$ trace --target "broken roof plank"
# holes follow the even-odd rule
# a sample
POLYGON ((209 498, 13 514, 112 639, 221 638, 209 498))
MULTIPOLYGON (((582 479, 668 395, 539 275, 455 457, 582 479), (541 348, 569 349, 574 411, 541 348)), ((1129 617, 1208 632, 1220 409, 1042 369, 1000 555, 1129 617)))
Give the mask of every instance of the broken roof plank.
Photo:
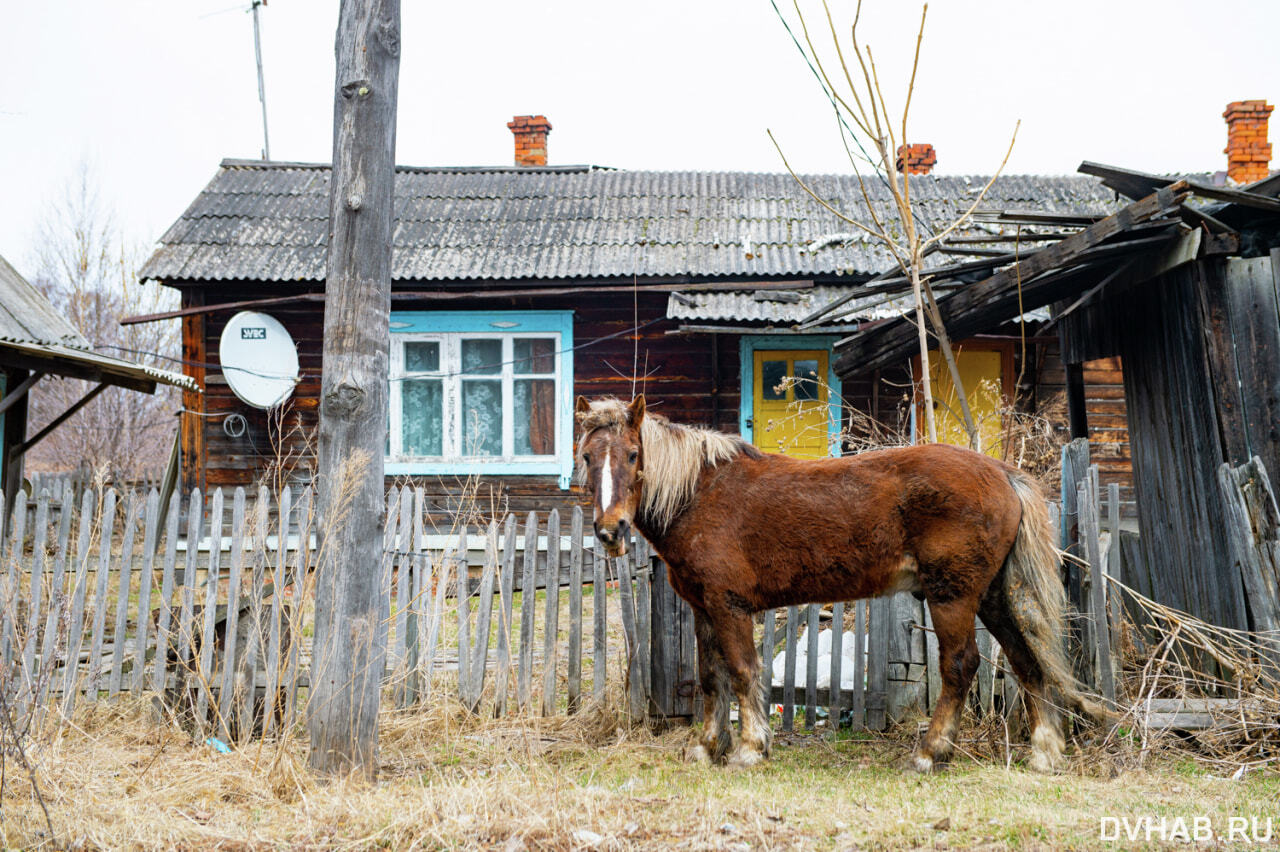
POLYGON ((1213 186, 1196 180, 1186 180, 1187 184, 1195 194, 1204 197, 1272 212, 1280 212, 1280 200, 1248 191, 1213 186))
POLYGON ((975 221, 1014 224, 1029 224, 1054 225, 1087 227, 1101 220, 1103 216, 1085 216, 1069 214, 1051 213, 1029 210, 976 211, 971 218, 975 221))
MULTIPOLYGON (((1076 291, 1061 286, 1062 276, 1054 276, 1038 288, 1034 298, 1029 298, 1028 282, 1040 275, 1076 262, 1081 255, 1120 233, 1160 216, 1175 213, 1190 193, 1186 181, 1177 181, 1101 220, 1068 238, 1046 247, 972 286, 958 290, 938 302, 944 321, 953 335, 961 336, 977 330, 975 321, 988 322, 999 321, 1008 310, 1039 307, 1076 291), (1010 301, 1009 294, 1022 297, 1010 301)), ((854 335, 842 349, 834 369, 840 375, 884 366, 895 361, 911 348, 917 332, 909 322, 900 319, 862 334, 854 335)), ((1081 286, 1089 286, 1090 276, 1085 271, 1066 276, 1081 286)))

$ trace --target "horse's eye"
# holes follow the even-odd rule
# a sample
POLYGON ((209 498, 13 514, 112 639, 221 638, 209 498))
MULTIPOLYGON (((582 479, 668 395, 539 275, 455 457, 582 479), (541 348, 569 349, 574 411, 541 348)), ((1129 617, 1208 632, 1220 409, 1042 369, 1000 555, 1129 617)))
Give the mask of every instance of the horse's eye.
POLYGON ((589 454, 583 453, 582 457, 584 464, 589 465, 591 464, 591 459, 589 454))
POLYGON ((629 456, 628 460, 630 464, 635 464, 638 458, 638 454, 636 451, 632 451, 629 456))

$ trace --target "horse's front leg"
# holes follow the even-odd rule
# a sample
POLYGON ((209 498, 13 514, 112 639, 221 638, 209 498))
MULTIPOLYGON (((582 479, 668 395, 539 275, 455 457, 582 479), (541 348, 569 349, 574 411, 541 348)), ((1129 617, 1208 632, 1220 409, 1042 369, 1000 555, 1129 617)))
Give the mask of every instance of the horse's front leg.
POLYGON ((741 733, 739 745, 729 758, 729 765, 744 767, 755 765, 770 754, 772 733, 767 712, 766 697, 760 677, 761 665, 754 639, 752 615, 736 610, 718 613, 716 624, 721 650, 739 706, 741 733))
POLYGON ((729 721, 729 673, 720 647, 719 638, 706 612, 695 607, 693 611, 696 636, 700 685, 703 693, 704 713, 704 723, 699 743, 690 750, 689 757, 692 761, 708 763, 720 761, 732 744, 732 733, 729 721))

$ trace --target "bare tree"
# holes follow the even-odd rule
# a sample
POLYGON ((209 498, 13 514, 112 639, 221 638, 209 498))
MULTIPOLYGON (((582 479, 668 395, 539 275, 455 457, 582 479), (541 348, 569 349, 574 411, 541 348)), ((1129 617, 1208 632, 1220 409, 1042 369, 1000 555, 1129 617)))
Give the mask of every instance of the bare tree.
MULTIPOLYGON (((126 244, 107 205, 100 199, 90 167, 84 163, 68 181, 61 200, 51 206, 41 221, 34 260, 34 284, 95 348, 105 354, 172 370, 177 350, 178 325, 173 321, 120 327, 119 319, 128 314, 157 312, 176 306, 176 295, 159 287, 141 285, 135 277, 142 251, 126 244)), ((153 396, 121 388, 108 388, 26 454, 28 470, 59 471, 86 465, 115 477, 131 478, 164 467, 176 424, 175 413, 181 408, 181 395, 162 385, 153 396)), ((30 393, 29 432, 33 433, 78 401, 94 386, 87 381, 49 377, 37 384, 30 393)))
POLYGON ((788 171, 815 201, 843 221, 884 244, 911 285, 921 360, 921 387, 928 439, 937 442, 937 430, 930 383, 928 330, 930 325, 955 387, 963 423, 972 446, 978 442, 978 432, 958 370, 947 331, 923 265, 926 256, 947 237, 967 223, 1006 164, 1016 138, 1016 127, 1002 163, 974 200, 954 221, 933 228, 929 237, 921 233, 919 216, 912 206, 910 173, 898 167, 898 146, 908 144, 907 127, 928 6, 924 3, 900 120, 892 119, 870 46, 859 40, 858 27, 862 3, 858 2, 848 38, 848 48, 855 62, 850 63, 826 0, 822 4, 839 73, 833 80, 812 40, 798 0, 793 1, 806 44, 801 49, 815 67, 842 121, 852 121, 856 131, 874 147, 866 162, 888 188, 894 204, 888 216, 873 203, 865 180, 850 149, 850 162, 858 176, 865 216, 854 217, 816 194, 792 169, 775 138, 769 133, 788 171))

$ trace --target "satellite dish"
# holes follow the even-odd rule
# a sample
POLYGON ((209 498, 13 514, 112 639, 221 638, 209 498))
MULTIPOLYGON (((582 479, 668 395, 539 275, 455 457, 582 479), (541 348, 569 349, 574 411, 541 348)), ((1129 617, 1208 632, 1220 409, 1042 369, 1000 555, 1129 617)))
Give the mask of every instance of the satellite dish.
POLYGON ((298 382, 299 362, 295 345, 290 335, 279 321, 263 313, 244 311, 234 315, 223 330, 220 341, 219 355, 224 377, 236 396, 249 405, 261 409, 269 409, 284 403, 298 382))

